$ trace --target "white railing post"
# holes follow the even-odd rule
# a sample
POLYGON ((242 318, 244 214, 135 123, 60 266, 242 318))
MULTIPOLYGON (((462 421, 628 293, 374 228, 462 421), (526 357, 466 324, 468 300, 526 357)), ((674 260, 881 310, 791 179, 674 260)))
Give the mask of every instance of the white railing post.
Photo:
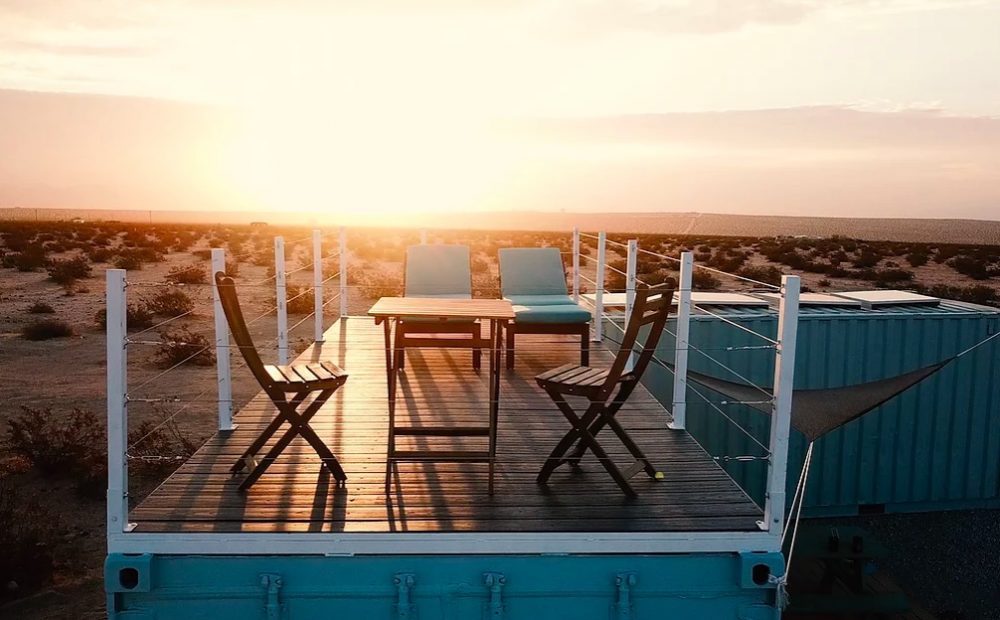
POLYGON ((581 249, 579 228, 573 228, 573 241, 572 245, 573 249, 572 278, 573 298, 574 302, 579 303, 580 287, 580 253, 581 249))
MULTIPOLYGON (((626 280, 625 331, 627 331, 634 304, 637 279, 637 265, 638 247, 636 239, 630 239, 627 245, 626 280)), ((629 362, 627 367, 629 371, 633 368, 636 356, 634 350, 629 357, 629 362)))
POLYGON ((108 481, 107 492, 107 533, 109 537, 129 531, 133 528, 128 522, 128 478, 127 445, 128 429, 127 418, 126 283, 126 270, 110 269, 106 273, 106 318, 107 400, 108 481))
POLYGON ((313 240, 314 310, 314 342, 324 342, 324 323, 323 310, 324 306, 323 283, 324 279, 323 268, 322 237, 321 231, 317 229, 313 231, 313 240))
POLYGON ((211 253, 213 305, 217 373, 218 385, 218 431, 230 431, 234 428, 232 422, 233 406, 231 376, 230 341, 228 324, 222 308, 220 295, 215 280, 216 272, 226 272, 225 255, 225 250, 220 248, 212 248, 211 253))
POLYGON ((595 310, 594 341, 601 342, 603 338, 603 328, 604 306, 603 299, 605 284, 606 262, 606 233, 602 231, 598 233, 597 264, 595 278, 595 310))
POLYGON ((287 294, 284 239, 280 235, 274 238, 275 256, 276 294, 277 318, 278 350, 278 364, 288 364, 288 340, 287 317, 287 294))
POLYGON ((672 412, 672 421, 669 426, 673 429, 686 429, 686 402, 689 343, 693 270, 693 252, 687 251, 681 254, 681 259, 677 294, 678 298, 678 307, 676 317, 672 412))
POLYGON ((347 232, 345 227, 341 227, 339 233, 339 274, 340 318, 346 318, 348 311, 348 266, 347 243, 347 232))
POLYGON ((794 382, 794 373, 799 307, 800 281, 799 276, 783 276, 780 295, 776 357, 773 384, 773 396, 769 448, 770 453, 763 529, 778 537, 782 535, 785 518, 784 512, 791 411, 794 382))

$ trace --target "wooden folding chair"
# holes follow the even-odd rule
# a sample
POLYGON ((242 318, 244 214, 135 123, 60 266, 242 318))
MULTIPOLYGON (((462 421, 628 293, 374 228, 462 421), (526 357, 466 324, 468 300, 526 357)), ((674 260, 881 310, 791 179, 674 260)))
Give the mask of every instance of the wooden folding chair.
POLYGON ((654 479, 658 472, 615 417, 639 382, 654 354, 667 320, 672 305, 673 289, 646 289, 636 290, 635 301, 620 348, 610 368, 603 369, 569 364, 552 369, 537 376, 536 381, 549 395, 573 427, 558 443, 549 456, 537 477, 538 484, 545 484, 555 469, 564 463, 576 467, 587 450, 591 451, 627 496, 637 496, 628 480, 641 470, 654 479), (598 441, 597 436, 605 426, 610 427, 635 459, 634 463, 623 471, 618 468, 598 441), (627 367, 641 330, 648 326, 648 330, 640 352, 631 371, 627 367), (588 403, 584 413, 578 415, 566 400, 566 395, 586 398, 588 403), (566 453, 576 445, 567 457, 566 453))
POLYGON ((277 408, 277 415, 230 469, 234 476, 246 468, 251 471, 238 487, 243 491, 252 486, 296 436, 300 436, 310 444, 339 485, 346 481, 346 475, 338 460, 310 426, 309 422, 334 392, 346 382, 348 374, 331 362, 274 366, 263 364, 250 336, 238 299, 233 279, 220 270, 215 276, 219 297, 231 332, 238 348, 260 386, 277 408), (277 432, 285 422, 290 426, 264 456, 258 459, 256 455, 277 432), (315 397, 299 412, 299 407, 315 392, 315 397))

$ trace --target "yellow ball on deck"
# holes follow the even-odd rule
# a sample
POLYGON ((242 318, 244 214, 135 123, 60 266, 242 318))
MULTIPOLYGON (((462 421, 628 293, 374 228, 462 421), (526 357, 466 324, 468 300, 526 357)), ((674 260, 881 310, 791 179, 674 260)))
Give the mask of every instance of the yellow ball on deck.
POLYGON ((663 472, 658 470, 655 474, 655 479, 658 480, 663 480, 665 477, 663 472))

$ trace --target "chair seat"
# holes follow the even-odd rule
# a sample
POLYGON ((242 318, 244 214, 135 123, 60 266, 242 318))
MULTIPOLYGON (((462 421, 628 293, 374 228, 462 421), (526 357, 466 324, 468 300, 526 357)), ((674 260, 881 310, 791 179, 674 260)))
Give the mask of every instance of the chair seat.
MULTIPOLYGON (((598 391, 606 380, 609 374, 609 369, 584 366, 570 364, 566 364, 537 375, 536 381, 542 389, 553 388, 562 393, 581 395, 586 396, 598 391)), ((619 381, 626 379, 629 375, 624 375, 619 381)))
POLYGON ((529 305, 512 305, 515 316, 515 323, 542 323, 553 324, 558 323, 563 324, 588 323, 592 317, 589 311, 574 303, 566 304, 544 305, 533 306, 529 305))
POLYGON ((568 294, 514 294, 503 297, 515 305, 519 305, 531 307, 540 306, 565 305, 577 305, 568 294))
POLYGON ((348 376, 346 372, 331 362, 323 361, 317 363, 286 365, 264 365, 265 370, 272 380, 277 388, 287 392, 296 392, 304 390, 313 390, 334 389, 344 383, 348 376))

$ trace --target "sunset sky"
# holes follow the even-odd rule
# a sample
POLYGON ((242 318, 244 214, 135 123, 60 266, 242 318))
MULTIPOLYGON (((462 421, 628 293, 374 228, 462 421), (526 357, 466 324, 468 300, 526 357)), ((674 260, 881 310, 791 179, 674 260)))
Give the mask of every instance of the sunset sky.
POLYGON ((301 210, 325 213, 474 210, 687 211, 813 215, 1000 218, 1000 1, 926 0, 359 0, 354 2, 225 0, 0 0, 0 206, 301 210))

